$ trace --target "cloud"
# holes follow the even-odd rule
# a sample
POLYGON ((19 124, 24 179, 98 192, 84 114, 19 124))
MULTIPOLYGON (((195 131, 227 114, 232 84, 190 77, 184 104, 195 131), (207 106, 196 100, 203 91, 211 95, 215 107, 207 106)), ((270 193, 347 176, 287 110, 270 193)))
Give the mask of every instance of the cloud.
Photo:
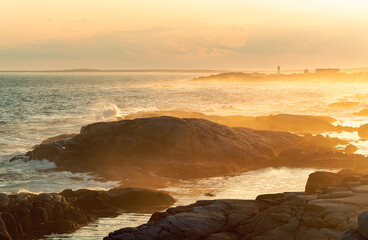
POLYGON ((318 65, 328 62, 332 64, 361 64, 368 60, 368 46, 364 43, 368 42, 368 35, 356 29, 342 29, 336 33, 333 29, 296 28, 292 29, 265 29, 254 31, 249 30, 250 25, 225 27, 213 26, 195 28, 155 26, 134 30, 124 30, 103 32, 84 38, 65 39, 61 38, 44 41, 38 41, 14 47, 0 46, 0 63, 2 69, 10 67, 19 68, 38 66, 37 69, 48 68, 67 68, 86 67, 109 68, 244 68, 269 67, 279 63, 293 67, 308 65, 318 65))
MULTIPOLYGON (((88 38, 67 40, 63 39, 56 39, 45 41, 38 41, 23 45, 11 48, 7 47, 0 47, 0 58, 7 58, 14 59, 19 58, 32 59, 63 58, 61 59, 96 57, 103 59, 106 58, 129 57, 133 55, 140 55, 141 57, 154 56, 177 55, 191 55, 220 53, 224 52, 226 47, 235 47, 243 45, 246 38, 244 29, 240 28, 226 29, 218 29, 215 33, 210 29, 192 29, 161 27, 157 26, 138 30, 126 30, 102 33, 97 34, 88 38), (217 48, 216 45, 224 46, 224 48, 217 48)), ((70 31, 68 28, 63 31, 70 31)))

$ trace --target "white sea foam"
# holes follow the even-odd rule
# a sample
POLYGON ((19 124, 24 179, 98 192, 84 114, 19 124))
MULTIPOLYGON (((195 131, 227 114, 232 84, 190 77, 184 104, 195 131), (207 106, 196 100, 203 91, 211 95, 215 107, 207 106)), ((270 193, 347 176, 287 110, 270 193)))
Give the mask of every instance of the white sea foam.
POLYGON ((104 104, 100 113, 96 114, 96 120, 98 121, 102 121, 113 120, 113 119, 121 116, 121 112, 117 105, 113 104, 104 104))

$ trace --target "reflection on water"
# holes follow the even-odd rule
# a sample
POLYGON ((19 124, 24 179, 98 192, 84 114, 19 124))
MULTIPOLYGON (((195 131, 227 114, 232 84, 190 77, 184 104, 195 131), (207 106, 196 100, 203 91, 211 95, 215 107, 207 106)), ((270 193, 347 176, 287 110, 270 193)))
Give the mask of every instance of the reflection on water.
POLYGON ((226 199, 230 198, 235 199, 253 199, 260 194, 269 193, 304 191, 305 185, 309 174, 317 170, 316 169, 304 168, 268 168, 261 170, 246 172, 236 176, 217 177, 192 181, 183 181, 178 185, 163 189, 173 196, 177 201, 174 205, 186 205, 200 199, 226 199))
POLYGON ((67 239, 76 240, 100 240, 104 237, 110 232, 117 230, 123 227, 135 227, 145 223, 148 221, 151 215, 149 214, 125 213, 115 218, 102 218, 97 221, 93 223, 83 227, 77 231, 73 233, 65 234, 52 234, 41 239, 44 240, 49 239, 58 240, 63 240, 67 239))

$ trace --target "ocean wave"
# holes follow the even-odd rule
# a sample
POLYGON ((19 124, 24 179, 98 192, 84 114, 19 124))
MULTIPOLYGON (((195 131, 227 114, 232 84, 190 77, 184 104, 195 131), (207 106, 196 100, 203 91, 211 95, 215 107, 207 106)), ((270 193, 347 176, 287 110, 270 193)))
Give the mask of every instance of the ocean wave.
POLYGON ((75 190, 79 189, 108 190, 118 186, 120 182, 114 181, 101 181, 101 179, 93 176, 88 173, 74 173, 67 171, 51 171, 57 167, 54 163, 47 160, 34 160, 26 162, 20 161, 6 162, 3 160, 0 164, 0 192, 9 193, 27 192, 31 193, 52 192, 60 192, 66 189, 71 189, 75 190))

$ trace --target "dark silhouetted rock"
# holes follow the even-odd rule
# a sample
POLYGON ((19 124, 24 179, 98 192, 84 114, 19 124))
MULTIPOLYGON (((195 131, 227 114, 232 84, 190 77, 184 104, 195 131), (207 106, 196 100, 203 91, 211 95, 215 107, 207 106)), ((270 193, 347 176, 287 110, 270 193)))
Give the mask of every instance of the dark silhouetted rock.
POLYGON ((368 211, 361 213, 358 218, 358 232, 364 237, 368 239, 368 211))
POLYGON ((338 240, 367 240, 367 238, 365 238, 359 234, 359 232, 355 230, 351 229, 350 229, 348 230, 347 230, 342 234, 338 240))
POLYGON ((12 239, 9 234, 7 230, 6 226, 2 219, 0 217, 0 240, 12 240, 12 239))
POLYGON ((154 191, 145 189, 129 188, 123 189, 112 189, 107 192, 110 198, 110 202, 114 205, 118 207, 128 211, 139 212, 152 212, 152 209, 165 209, 169 205, 173 204, 175 201, 171 196, 162 192, 154 191))
POLYGON ((261 131, 244 128, 232 128, 201 119, 182 119, 170 117, 160 117, 130 120, 124 120, 116 122, 103 122, 91 124, 82 128, 80 133, 70 138, 54 142, 49 142, 40 145, 27 154, 31 160, 47 159, 56 163, 58 167, 74 171, 91 171, 102 174, 105 178, 120 179, 131 172, 138 171, 135 169, 144 169, 155 173, 159 176, 181 179, 222 175, 260 166, 283 150, 293 147, 298 144, 304 142, 303 138, 293 134, 283 132, 261 131))
POLYGON ((37 239, 46 234, 71 232, 88 223, 100 217, 117 217, 122 211, 129 212, 143 212, 150 213, 165 209, 174 203, 174 199, 166 193, 151 190, 139 189, 113 189, 108 192, 83 189, 75 191, 69 189, 64 191, 59 194, 51 193, 42 193, 37 195, 26 193, 22 193, 11 195, 6 195, 9 200, 8 204, 1 208, 0 229, 0 240, 5 239, 21 240, 26 239, 37 239))
POLYGON ((343 179, 338 174, 330 172, 326 172, 318 171, 310 174, 306 185, 305 192, 312 194, 317 190, 326 189, 324 188, 331 187, 337 187, 341 186, 343 179))

